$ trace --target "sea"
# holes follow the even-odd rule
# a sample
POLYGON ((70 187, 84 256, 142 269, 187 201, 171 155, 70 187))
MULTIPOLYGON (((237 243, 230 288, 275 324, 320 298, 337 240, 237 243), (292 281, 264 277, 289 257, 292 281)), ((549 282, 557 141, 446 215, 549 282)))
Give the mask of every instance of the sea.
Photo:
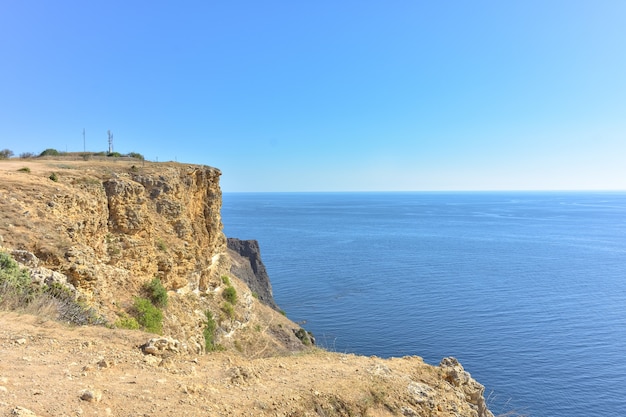
POLYGON ((271 278, 275 300, 288 316, 315 335, 317 344, 332 351, 384 357, 415 355, 436 366, 443 357, 455 356, 472 376, 485 386, 485 397, 494 414, 554 417, 626 416, 626 192, 415 192, 407 193, 223 193, 222 217, 226 236, 259 240, 262 258, 271 278))

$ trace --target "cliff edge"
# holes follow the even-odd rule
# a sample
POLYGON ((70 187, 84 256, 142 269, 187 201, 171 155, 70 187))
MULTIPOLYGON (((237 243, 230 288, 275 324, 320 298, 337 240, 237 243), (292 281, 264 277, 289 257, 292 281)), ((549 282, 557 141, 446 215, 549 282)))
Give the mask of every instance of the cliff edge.
POLYGON ((220 170, 206 166, 110 159, 94 160, 70 158, 0 160, 0 281, 0 307, 18 311, 0 313, 0 413, 6 415, 89 415, 346 416, 463 416, 492 417, 484 401, 484 388, 470 376, 454 358, 446 358, 437 366, 427 365, 418 357, 384 359, 328 352, 312 347, 305 331, 278 312, 256 241, 227 240, 222 232, 220 170), (18 283, 27 305, 15 306, 5 283, 18 283), (146 312, 162 318, 162 325, 150 335, 146 312), (79 324, 77 317, 100 326, 69 326, 53 319, 79 324), (128 330, 130 324, 139 324, 144 330, 128 330))

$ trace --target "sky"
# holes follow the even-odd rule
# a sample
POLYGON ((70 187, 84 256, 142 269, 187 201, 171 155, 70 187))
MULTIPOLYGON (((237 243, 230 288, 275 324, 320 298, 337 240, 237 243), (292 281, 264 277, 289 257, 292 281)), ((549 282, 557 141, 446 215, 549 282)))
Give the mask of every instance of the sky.
POLYGON ((222 170, 221 185, 224 192, 275 191, 590 190, 626 190, 626 1, 620 0, 417 1, 329 0, 130 1, 0 0, 0 149, 9 148, 17 155, 51 148, 71 152, 108 150, 107 130, 113 133, 115 152, 139 152, 151 161, 174 161, 214 166, 222 170))

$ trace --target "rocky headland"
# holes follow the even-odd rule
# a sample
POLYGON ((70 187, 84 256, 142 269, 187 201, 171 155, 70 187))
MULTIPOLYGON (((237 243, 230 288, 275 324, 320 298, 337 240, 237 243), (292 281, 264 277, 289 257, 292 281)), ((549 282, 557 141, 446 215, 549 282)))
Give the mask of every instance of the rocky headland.
POLYGON ((0 160, 0 251, 10 255, 27 275, 34 294, 46 294, 50 302, 11 306, 5 293, 0 293, 0 306, 14 311, 0 313, 0 414, 54 416, 95 415, 136 416, 214 415, 219 416, 491 416, 483 398, 484 389, 452 358, 446 358, 437 366, 427 365, 418 357, 386 359, 328 352, 315 347, 309 333, 283 315, 273 298, 270 281, 261 259, 258 242, 226 238, 222 232, 220 170, 205 166, 111 158, 86 160, 69 157, 0 160), (167 295, 165 304, 153 298, 162 318, 156 334, 145 333, 148 328, 137 299, 150 299, 155 280, 167 295), (79 306, 68 319, 67 305, 79 306))

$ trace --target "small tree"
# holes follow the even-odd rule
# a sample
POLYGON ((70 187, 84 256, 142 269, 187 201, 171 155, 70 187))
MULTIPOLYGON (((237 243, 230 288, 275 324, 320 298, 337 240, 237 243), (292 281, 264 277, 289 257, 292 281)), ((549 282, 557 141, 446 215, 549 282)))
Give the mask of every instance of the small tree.
POLYGON ((49 148, 41 152, 40 156, 59 156, 60 154, 61 153, 57 150, 52 148, 49 148))
POLYGON ((12 151, 8 149, 4 149, 0 151, 0 159, 7 159, 13 156, 14 155, 13 151, 12 151))

